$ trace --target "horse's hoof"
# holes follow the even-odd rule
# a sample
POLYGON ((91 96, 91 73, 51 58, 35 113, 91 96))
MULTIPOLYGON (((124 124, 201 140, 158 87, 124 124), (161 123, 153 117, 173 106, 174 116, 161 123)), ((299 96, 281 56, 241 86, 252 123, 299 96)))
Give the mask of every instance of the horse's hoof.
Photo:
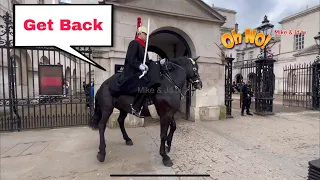
POLYGON ((127 142, 126 140, 126 145, 128 146, 132 146, 133 144, 132 140, 128 140, 127 142))
POLYGON ((171 149, 171 146, 166 146, 165 150, 166 150, 167 153, 169 153, 171 149))
POLYGON ((169 167, 173 166, 173 163, 169 156, 165 155, 163 158, 163 162, 164 166, 169 167))
POLYGON ((103 162, 105 161, 105 155, 103 155, 99 153, 98 152, 97 157, 98 161, 103 162))
POLYGON ((98 130, 98 127, 91 127, 90 126, 91 130, 96 131, 98 130))

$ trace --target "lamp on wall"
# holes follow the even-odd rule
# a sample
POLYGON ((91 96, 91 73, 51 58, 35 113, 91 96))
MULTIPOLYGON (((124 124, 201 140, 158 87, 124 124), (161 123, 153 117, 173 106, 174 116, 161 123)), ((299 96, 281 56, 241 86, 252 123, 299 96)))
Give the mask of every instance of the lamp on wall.
POLYGON ((238 32, 238 22, 237 24, 236 22, 235 27, 236 32, 238 32))
POLYGON ((266 35, 271 34, 273 30, 274 25, 272 24, 271 24, 266 15, 265 15, 261 25, 257 28, 257 30, 262 32, 266 35))
MULTIPOLYGON (((265 15, 261 25, 257 28, 258 32, 262 32, 263 34, 267 36, 268 34, 272 34, 274 25, 272 24, 271 24, 266 15, 265 15)), ((268 47, 268 44, 267 44, 264 49, 265 50, 261 50, 260 54, 258 55, 258 59, 264 58, 268 58, 272 59, 273 57, 272 53, 270 52, 269 51, 267 47, 268 47)))

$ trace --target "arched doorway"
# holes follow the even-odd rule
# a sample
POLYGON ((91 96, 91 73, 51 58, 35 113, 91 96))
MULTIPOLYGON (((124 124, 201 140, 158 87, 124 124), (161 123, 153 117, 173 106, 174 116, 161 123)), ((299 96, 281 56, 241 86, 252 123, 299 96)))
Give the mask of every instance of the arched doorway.
MULTIPOLYGON (((10 76, 10 80, 12 84, 12 91, 13 91, 15 95, 14 97, 19 99, 20 98, 24 98, 28 97, 28 92, 30 96, 31 95, 33 91, 33 87, 27 85, 32 83, 33 81, 33 76, 38 77, 35 75, 33 75, 33 72, 29 72, 32 70, 30 57, 27 51, 25 50, 16 50, 16 49, 11 51, 10 55, 10 65, 11 69, 7 72, 11 72, 8 75, 10 76)), ((35 88, 35 90, 38 90, 38 88, 35 88)), ((34 91, 36 93, 39 91, 34 91)))
POLYGON ((170 59, 183 56, 192 57, 196 56, 195 46, 194 45, 190 37, 183 31, 177 28, 171 27, 164 27, 157 29, 150 34, 149 38, 149 42, 148 51, 154 52, 161 56, 162 58, 166 58, 170 59))
POLYGON ((250 82, 253 92, 255 92, 256 86, 255 88, 256 84, 256 74, 254 73, 250 73, 247 78, 248 78, 248 79, 250 82))
POLYGON ((72 79, 72 83, 73 83, 72 87, 73 95, 76 95, 78 90, 77 89, 78 86, 77 83, 76 69, 73 70, 72 79))
POLYGON ((236 83, 241 83, 243 79, 243 76, 241 74, 237 74, 235 77, 236 81, 236 83))
MULTIPOLYGON (((170 59, 168 60, 175 58, 183 56, 191 57, 195 57, 196 55, 195 47, 190 37, 183 31, 179 29, 172 27, 163 27, 157 29, 150 33, 148 51, 153 53, 157 55, 158 60, 163 58, 170 59)), ((188 91, 185 99, 182 99, 180 109, 185 115, 185 119, 189 119, 190 115, 191 95, 191 91, 188 91)), ((188 87, 187 81, 184 88, 188 87)))
POLYGON ((65 95, 68 96, 69 94, 70 89, 71 77, 71 70, 69 66, 68 66, 65 71, 65 84, 64 82, 65 90, 65 95))
POLYGON ((49 65, 50 64, 50 60, 45 56, 42 56, 39 63, 41 65, 49 65))
POLYGON ((91 71, 86 73, 85 79, 85 83, 87 84, 91 84, 89 83, 94 82, 94 70, 91 71))

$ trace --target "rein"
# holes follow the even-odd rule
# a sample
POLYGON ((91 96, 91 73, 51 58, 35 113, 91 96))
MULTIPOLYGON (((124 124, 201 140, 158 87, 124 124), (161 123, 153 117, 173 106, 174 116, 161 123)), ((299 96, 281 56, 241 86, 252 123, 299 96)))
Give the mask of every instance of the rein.
MULTIPOLYGON (((185 97, 188 91, 190 91, 190 87, 191 85, 191 91, 193 92, 197 89, 193 88, 192 87, 193 87, 192 84, 193 83, 195 82, 191 82, 188 78, 189 83, 190 81, 188 88, 187 86, 187 90, 183 93, 182 89, 179 88, 169 74, 169 71, 164 73, 165 76, 174 87, 175 89, 179 91, 179 92, 183 99, 185 97)), ((186 75, 187 75, 187 73, 185 69, 179 65, 168 61, 168 63, 169 63, 178 67, 183 70, 186 75)), ((168 71, 168 67, 166 62, 165 66, 166 64, 166 68, 168 71)))

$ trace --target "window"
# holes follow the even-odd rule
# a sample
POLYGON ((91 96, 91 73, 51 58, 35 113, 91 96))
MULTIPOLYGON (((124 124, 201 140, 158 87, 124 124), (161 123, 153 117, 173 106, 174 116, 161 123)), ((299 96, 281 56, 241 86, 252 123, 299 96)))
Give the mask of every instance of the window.
POLYGON ((241 53, 237 53, 236 57, 237 56, 236 58, 238 62, 239 61, 241 60, 241 53))
POLYGON ((295 46, 295 50, 299 50, 304 48, 304 34, 298 34, 300 35, 295 35, 294 37, 295 39, 294 38, 295 46))
POLYGON ((44 0, 38 0, 38 4, 44 4, 44 0))
POLYGON ((253 59, 253 51, 250 51, 248 55, 249 55, 249 60, 253 59))

